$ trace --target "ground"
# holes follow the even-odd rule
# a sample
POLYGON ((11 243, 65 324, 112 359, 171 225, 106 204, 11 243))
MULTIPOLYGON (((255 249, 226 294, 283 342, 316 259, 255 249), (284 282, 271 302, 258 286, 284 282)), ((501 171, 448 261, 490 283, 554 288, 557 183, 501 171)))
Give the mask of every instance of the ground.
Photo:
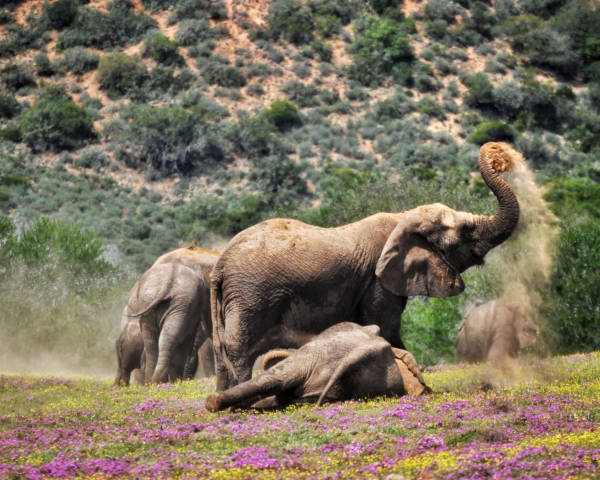
POLYGON ((467 367, 463 365, 438 367, 424 375, 436 393, 424 397, 345 402, 316 408, 312 405, 290 408, 282 412, 209 414, 204 408, 204 398, 214 389, 214 379, 148 387, 114 388, 109 381, 86 378, 60 378, 0 375, 0 478, 25 478, 382 478, 395 473, 397 478, 600 478, 600 353, 595 353, 522 362, 509 387, 504 379, 490 378, 490 370, 481 366, 467 367))

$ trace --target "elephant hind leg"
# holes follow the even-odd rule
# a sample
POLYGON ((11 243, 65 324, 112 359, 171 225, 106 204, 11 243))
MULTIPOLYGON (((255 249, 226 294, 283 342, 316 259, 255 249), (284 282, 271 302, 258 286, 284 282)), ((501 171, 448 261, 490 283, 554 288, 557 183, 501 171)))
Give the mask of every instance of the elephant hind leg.
POLYGON ((140 324, 144 345, 145 361, 144 378, 146 383, 152 383, 158 357, 158 332, 156 328, 150 320, 150 319, 142 317, 140 320, 140 324))

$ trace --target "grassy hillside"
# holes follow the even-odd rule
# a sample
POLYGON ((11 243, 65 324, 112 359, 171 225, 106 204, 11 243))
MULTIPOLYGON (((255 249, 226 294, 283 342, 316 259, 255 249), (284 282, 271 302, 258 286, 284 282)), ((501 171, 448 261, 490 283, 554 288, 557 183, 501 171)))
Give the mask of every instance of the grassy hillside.
POLYGON ((346 402, 316 408, 310 405, 262 414, 233 412, 210 414, 204 409, 204 397, 214 389, 213 381, 196 381, 150 387, 112 388, 108 382, 82 378, 71 379, 12 376, 0 376, 0 476, 11 478, 212 478, 216 479, 283 478, 383 478, 392 473, 401 478, 598 478, 600 391, 600 356, 596 353, 524 363, 521 367, 522 380, 509 387, 484 390, 490 374, 480 367, 449 366, 424 375, 436 393, 422 397, 409 397, 346 402))
MULTIPOLYGON (((274 215, 291 216, 324 226, 339 225, 381 210, 403 210, 419 204, 441 201, 457 209, 490 214, 495 201, 474 171, 479 145, 490 140, 508 140, 525 155, 561 224, 550 280, 532 287, 542 300, 538 319, 550 325, 544 345, 559 351, 600 348, 599 281, 600 195, 600 10, 592 0, 399 1, 319 0, 134 0, 8 0, 0 9, 0 214, 9 217, 16 236, 39 216, 82 226, 84 232, 97 234, 104 246, 104 257, 130 275, 122 284, 126 286, 162 252, 190 241, 219 247, 241 229, 274 215)), ((451 337, 463 311, 473 300, 490 298, 503 292, 502 264, 519 256, 519 238, 490 259, 490 268, 469 272, 466 294, 457 299, 410 302, 405 323, 410 345, 426 363, 453 358, 451 337)), ((19 270, 15 254, 0 256, 0 271, 19 270)), ((11 279, 9 293, 27 288, 11 279)), ((18 308, 7 323, 18 323, 18 308)))

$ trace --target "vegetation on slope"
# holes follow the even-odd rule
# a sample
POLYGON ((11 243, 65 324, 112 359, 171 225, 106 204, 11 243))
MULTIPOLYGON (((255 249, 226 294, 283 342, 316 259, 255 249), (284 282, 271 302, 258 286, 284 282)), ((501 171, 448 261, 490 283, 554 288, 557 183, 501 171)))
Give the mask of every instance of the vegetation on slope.
MULTIPOLYGON (((161 253, 182 243, 221 244, 238 231, 272 215, 294 216, 326 227, 357 219, 376 211, 406 209, 421 203, 441 201, 460 209, 486 214, 494 203, 488 191, 472 178, 478 145, 494 139, 514 142, 548 189, 547 197, 563 223, 550 292, 540 292, 547 299, 545 316, 556 334, 546 342, 561 351, 599 347, 600 337, 588 326, 599 324, 597 259, 600 115, 600 9, 590 0, 514 1, 428 0, 420 2, 341 0, 271 0, 256 8, 237 1, 177 0, 109 1, 63 0, 41 3, 13 0, 0 7, 0 212, 21 226, 42 215, 81 226, 85 232, 96 231, 121 268, 142 271, 161 253)), ((430 363, 453 357, 449 340, 468 301, 498 294, 497 275, 484 269, 470 272, 467 295, 447 301, 414 302, 407 313, 404 333, 422 361, 430 363)))

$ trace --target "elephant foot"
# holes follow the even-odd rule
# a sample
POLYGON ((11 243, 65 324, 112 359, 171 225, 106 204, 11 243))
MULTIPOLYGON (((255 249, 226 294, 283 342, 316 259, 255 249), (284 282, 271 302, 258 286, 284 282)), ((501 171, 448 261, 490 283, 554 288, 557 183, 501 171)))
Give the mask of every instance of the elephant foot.
POLYGON ((207 397, 205 404, 205 408, 210 412, 216 412, 222 409, 223 409, 222 404, 222 396, 218 394, 212 394, 207 397))

